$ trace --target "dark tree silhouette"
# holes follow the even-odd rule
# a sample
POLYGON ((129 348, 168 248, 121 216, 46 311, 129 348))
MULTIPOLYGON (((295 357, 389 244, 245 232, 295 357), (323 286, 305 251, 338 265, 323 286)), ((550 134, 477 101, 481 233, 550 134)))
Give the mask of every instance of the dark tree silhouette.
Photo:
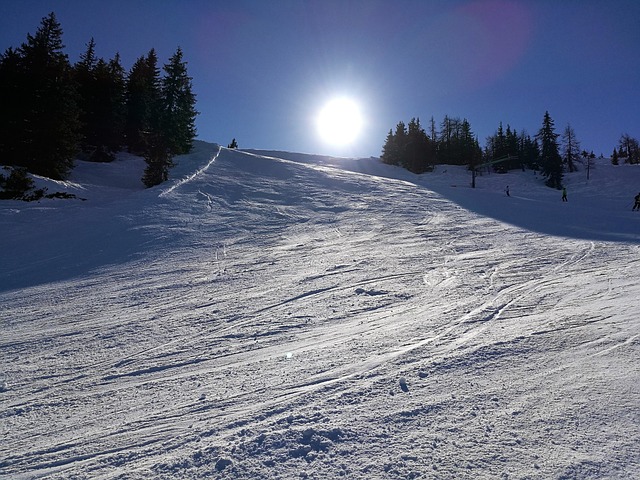
POLYGON ((34 35, 28 34, 27 40, 17 52, 7 52, 3 57, 3 70, 8 71, 2 83, 18 80, 20 82, 9 87, 10 94, 15 98, 7 104, 15 120, 8 122, 9 132, 17 126, 19 130, 15 139, 4 138, 2 145, 10 152, 13 164, 26 167, 30 172, 56 179, 64 179, 73 165, 73 158, 77 152, 79 137, 79 128, 77 96, 67 55, 63 53, 62 30, 53 12, 43 19, 40 26, 34 35))
POLYGON ((160 74, 157 64, 157 56, 155 50, 151 49, 146 57, 141 57, 136 60, 128 76, 126 92, 127 102, 127 112, 125 124, 125 140, 128 151, 135 154, 144 155, 148 148, 148 138, 152 130, 160 131, 161 114, 160 97, 160 74))
POLYGON ((569 123, 565 129, 562 136, 562 159, 567 168, 568 172, 573 172, 578 170, 577 164, 581 159, 581 155, 580 144, 573 129, 569 123))
POLYGON ((193 145, 193 140, 196 136, 195 119, 198 113, 195 108, 195 96, 192 90, 192 80, 187 73, 186 63, 183 59, 183 52, 179 47, 164 67, 165 75, 161 82, 162 112, 162 130, 168 146, 171 153, 177 155, 189 153, 193 145))
POLYGON ((541 172, 546 179, 546 184, 551 187, 558 189, 562 188, 563 172, 562 157, 560 156, 557 139, 558 137, 554 130, 554 123, 547 110, 543 119, 543 124, 536 138, 540 147, 540 158, 539 163, 541 168, 541 172))
POLYGON ((24 76, 22 60, 19 52, 9 47, 0 59, 0 155, 4 164, 15 165, 25 162, 21 151, 24 140, 24 131, 23 127, 24 109, 23 98, 26 94, 23 83, 24 76))

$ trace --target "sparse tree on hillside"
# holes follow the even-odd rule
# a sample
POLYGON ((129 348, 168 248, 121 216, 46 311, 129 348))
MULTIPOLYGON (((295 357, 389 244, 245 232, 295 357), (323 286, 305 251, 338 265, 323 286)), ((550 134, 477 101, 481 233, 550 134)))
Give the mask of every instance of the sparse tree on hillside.
POLYGON ((590 179, 590 173, 591 169, 595 167, 595 154, 592 152, 594 151, 588 152, 584 149, 581 153, 581 159, 583 163, 586 167, 587 175, 587 179, 590 179))
POLYGON ((437 132, 435 120, 433 116, 431 116, 429 123, 429 138, 434 145, 438 137, 438 132, 437 132))
POLYGON ((580 144, 577 139, 574 131, 570 124, 568 124, 565 129, 562 138, 562 148, 563 152, 562 156, 564 164, 566 165, 569 172, 573 172, 578 170, 576 163, 580 162, 580 144))
POLYGON ((562 158, 559 152, 557 139, 559 135, 555 133, 554 127, 554 123, 547 110, 544 115, 543 124, 536 138, 540 147, 540 162, 541 172, 546 178, 546 184, 550 187, 558 189, 562 188, 563 173, 562 158))
POLYGON ((616 148, 614 148, 612 153, 611 162, 614 165, 619 165, 619 158, 618 153, 616 148))

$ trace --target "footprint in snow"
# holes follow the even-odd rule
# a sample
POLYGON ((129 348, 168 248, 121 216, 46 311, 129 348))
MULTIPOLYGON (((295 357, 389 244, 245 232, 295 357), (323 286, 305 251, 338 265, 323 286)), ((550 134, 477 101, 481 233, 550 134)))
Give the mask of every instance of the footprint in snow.
POLYGON ((399 383, 401 388, 403 392, 408 392, 409 390, 408 386, 404 377, 402 377, 399 379, 399 383))

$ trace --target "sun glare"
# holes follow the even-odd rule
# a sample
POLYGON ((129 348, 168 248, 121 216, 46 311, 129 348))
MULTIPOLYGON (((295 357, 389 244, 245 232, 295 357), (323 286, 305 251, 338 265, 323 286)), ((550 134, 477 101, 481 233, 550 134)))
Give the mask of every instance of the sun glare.
POLYGON ((362 119, 358 105, 352 99, 341 97, 329 101, 321 110, 317 118, 317 126, 318 132, 323 141, 334 146, 345 146, 352 143, 357 139, 362 127, 362 119))

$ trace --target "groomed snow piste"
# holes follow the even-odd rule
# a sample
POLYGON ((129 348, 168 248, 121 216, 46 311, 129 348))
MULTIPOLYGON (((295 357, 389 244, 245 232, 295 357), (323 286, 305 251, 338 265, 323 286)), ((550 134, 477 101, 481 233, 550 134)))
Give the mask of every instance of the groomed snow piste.
POLYGON ((51 191, 74 193, 78 200, 0 201, 0 477, 13 480, 46 479, 621 479, 640 478, 640 212, 631 212, 632 199, 640 190, 640 167, 598 161, 587 180, 585 170, 565 176, 570 200, 566 204, 531 171, 479 176, 475 190, 465 168, 438 166, 434 172, 417 176, 374 159, 340 159, 282 152, 236 151, 197 141, 193 154, 179 157, 170 182, 148 190, 140 184, 144 161, 124 154, 111 164, 79 163, 68 183, 37 179, 51 191))

